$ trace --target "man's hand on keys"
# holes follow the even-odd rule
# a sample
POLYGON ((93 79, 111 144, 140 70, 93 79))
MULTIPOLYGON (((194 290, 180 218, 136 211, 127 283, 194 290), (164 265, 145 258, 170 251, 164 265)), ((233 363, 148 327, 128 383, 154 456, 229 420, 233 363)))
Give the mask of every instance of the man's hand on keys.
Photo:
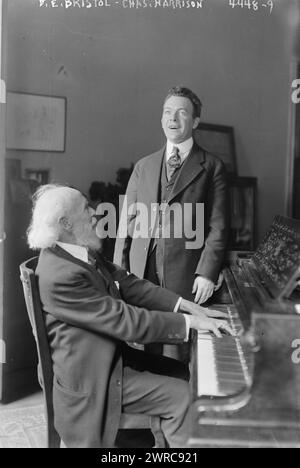
POLYGON ((197 317, 203 318, 203 314, 207 316, 207 317, 216 318, 221 318, 225 319, 228 318, 228 314, 224 312, 205 308, 193 302, 183 299, 182 298, 180 305, 180 310, 184 312, 186 312, 197 317))
POLYGON ((209 317, 205 314, 203 314, 203 317, 192 315, 190 318, 190 327, 196 330, 201 331, 209 331, 213 333, 217 338, 222 338, 222 332, 234 336, 234 333, 230 326, 226 320, 218 319, 209 317))

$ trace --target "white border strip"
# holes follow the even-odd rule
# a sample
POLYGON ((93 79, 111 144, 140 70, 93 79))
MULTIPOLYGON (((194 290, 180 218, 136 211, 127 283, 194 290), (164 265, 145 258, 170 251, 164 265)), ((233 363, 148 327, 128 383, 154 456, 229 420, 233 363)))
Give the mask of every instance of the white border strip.
POLYGON ((3 339, 0 339, 0 364, 5 364, 6 362, 6 347, 5 343, 3 339))

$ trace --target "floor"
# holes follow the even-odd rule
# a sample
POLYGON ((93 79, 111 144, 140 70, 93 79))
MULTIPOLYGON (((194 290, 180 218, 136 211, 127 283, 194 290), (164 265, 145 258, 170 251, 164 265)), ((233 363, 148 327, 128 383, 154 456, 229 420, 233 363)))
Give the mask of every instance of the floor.
MULTIPOLYGON (((46 426, 44 414, 43 398, 42 391, 35 394, 9 404, 4 405, 0 403, 0 448, 46 448, 46 426)), ((118 448, 136 448, 141 447, 146 448, 154 446, 153 436, 149 430, 127 430, 125 431, 119 431, 116 444, 118 448)))
POLYGON ((29 407, 43 404, 43 396, 41 391, 31 395, 30 395, 20 400, 18 400, 12 403, 6 404, 1 404, 0 402, 0 413, 8 409, 15 409, 25 407, 29 407))
POLYGON ((4 405, 0 403, 0 448, 41 448, 46 447, 46 426, 44 414, 43 399, 42 391, 12 403, 4 405))

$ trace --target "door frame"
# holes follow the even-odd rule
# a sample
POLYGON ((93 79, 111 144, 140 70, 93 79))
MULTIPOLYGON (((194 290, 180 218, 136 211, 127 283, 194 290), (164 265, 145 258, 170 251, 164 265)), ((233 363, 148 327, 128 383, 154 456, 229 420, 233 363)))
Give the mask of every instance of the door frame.
POLYGON ((0 401, 2 396, 2 388, 3 366, 6 358, 5 354, 5 341, 3 340, 4 294, 3 284, 4 280, 4 262, 3 264, 4 254, 5 235, 4 226, 4 210, 5 188, 5 156, 6 152, 5 137, 5 126, 6 104, 6 56, 7 32, 6 27, 7 21, 7 0, 0 0, 0 401))

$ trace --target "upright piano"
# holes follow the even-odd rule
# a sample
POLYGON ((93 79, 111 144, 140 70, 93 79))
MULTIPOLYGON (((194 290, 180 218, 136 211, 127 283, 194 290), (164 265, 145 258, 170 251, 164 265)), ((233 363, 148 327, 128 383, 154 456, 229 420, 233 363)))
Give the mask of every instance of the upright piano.
POLYGON ((254 253, 231 252, 224 271, 224 285, 219 295, 208 307, 227 312, 229 321, 235 333, 235 336, 224 335, 222 339, 215 338, 209 333, 195 333, 193 338, 192 357, 192 379, 193 401, 190 411, 190 429, 187 447, 191 448, 200 447, 300 447, 300 246, 300 222, 277 215, 262 242, 254 253))

